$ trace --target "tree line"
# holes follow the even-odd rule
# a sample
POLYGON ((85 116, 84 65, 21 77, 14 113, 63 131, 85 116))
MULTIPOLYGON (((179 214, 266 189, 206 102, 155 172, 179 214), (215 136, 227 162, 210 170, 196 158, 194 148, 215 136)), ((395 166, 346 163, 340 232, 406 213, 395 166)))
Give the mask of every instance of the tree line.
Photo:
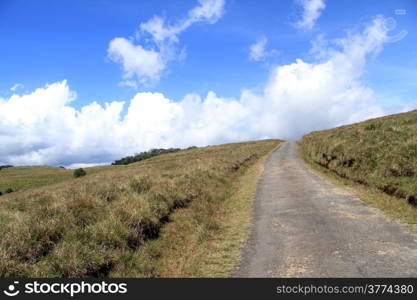
MULTIPOLYGON (((161 148, 157 149, 153 149, 136 154, 132 156, 128 156, 117 160, 112 163, 112 165, 125 165, 140 161, 146 159, 163 154, 177 152, 182 150, 184 149, 176 148, 170 148, 166 149, 161 148)), ((192 149, 197 147, 193 146, 185 149, 186 150, 192 149)))

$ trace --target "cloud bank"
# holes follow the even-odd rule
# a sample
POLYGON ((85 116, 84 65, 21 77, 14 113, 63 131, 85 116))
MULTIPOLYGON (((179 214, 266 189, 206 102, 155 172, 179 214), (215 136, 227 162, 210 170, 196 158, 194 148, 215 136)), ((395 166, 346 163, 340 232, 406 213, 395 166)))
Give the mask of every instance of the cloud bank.
POLYGON ((324 10, 326 6, 324 0, 296 0, 297 4, 298 4, 302 7, 303 11, 302 13, 302 17, 295 25, 298 29, 307 30, 311 30, 314 26, 318 18, 320 17, 322 10, 324 10))
POLYGON ((166 24, 166 20, 160 16, 155 16, 148 21, 140 24, 137 36, 143 40, 141 44, 136 44, 133 39, 127 39, 123 37, 117 37, 110 41, 108 49, 108 57, 113 61, 120 64, 123 72, 123 80, 121 84, 135 87, 154 83, 159 81, 169 62, 183 57, 185 52, 179 51, 176 46, 179 42, 178 35, 193 24, 199 22, 204 22, 210 24, 217 22, 223 14, 224 6, 224 0, 198 0, 199 5, 189 10, 186 16, 173 24, 166 24))
POLYGON ((293 63, 274 67, 262 92, 256 93, 248 89, 243 90, 239 98, 226 99, 219 96, 214 92, 210 92, 204 97, 194 94, 186 95, 183 100, 176 102, 159 93, 137 93, 128 103, 116 101, 101 105, 94 102, 77 110, 70 106, 77 96, 64 81, 51 84, 25 95, 15 94, 7 99, 0 99, 0 164, 41 164, 64 165, 108 162, 118 158, 154 147, 184 147, 192 145, 198 146, 236 141, 270 138, 295 139, 308 132, 379 116, 385 113, 376 103, 375 92, 361 81, 368 56, 379 54, 388 38, 383 16, 378 16, 361 32, 333 41, 323 41, 314 45, 315 52, 320 54, 314 62, 296 59, 293 63), (127 104, 127 114, 121 113, 127 104))

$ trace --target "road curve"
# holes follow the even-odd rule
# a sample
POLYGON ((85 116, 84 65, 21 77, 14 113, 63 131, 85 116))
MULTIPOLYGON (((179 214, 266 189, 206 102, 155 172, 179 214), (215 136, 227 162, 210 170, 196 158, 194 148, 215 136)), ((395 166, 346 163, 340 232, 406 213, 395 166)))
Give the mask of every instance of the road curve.
POLYGON ((241 264, 234 272, 234 277, 417 277, 417 236, 409 233, 405 227, 391 220, 376 209, 370 207, 358 199, 348 191, 335 186, 312 173, 299 158, 294 143, 285 143, 266 160, 264 172, 258 184, 254 212, 254 222, 251 235, 244 250, 241 264))

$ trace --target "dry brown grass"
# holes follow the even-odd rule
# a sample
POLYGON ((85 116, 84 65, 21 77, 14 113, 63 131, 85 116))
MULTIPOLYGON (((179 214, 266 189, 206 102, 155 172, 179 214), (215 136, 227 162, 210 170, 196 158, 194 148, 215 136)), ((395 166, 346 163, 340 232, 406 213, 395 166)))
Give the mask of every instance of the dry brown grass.
POLYGON ((175 212, 173 217, 176 221, 169 224, 161 231, 161 238, 154 242, 157 246, 150 244, 147 259, 159 266, 161 277, 228 277, 241 259, 241 251, 248 237, 252 216, 253 200, 255 196, 257 183, 263 169, 263 163, 268 154, 244 170, 240 171, 238 175, 231 183, 230 189, 224 191, 224 196, 218 197, 216 201, 212 201, 209 206, 194 202, 189 208, 175 212), (159 257, 153 260, 154 248, 158 248, 161 252, 159 257), (213 220, 209 223, 201 222, 201 216, 204 211, 206 220, 213 220))
MULTIPOLYGON (((0 202, 0 277, 20 276, 27 277, 84 277, 129 276, 154 277, 177 275, 168 270, 184 269, 180 276, 196 276, 215 273, 205 273, 197 260, 217 248, 209 246, 222 235, 224 216, 230 214, 230 197, 236 194, 239 181, 248 169, 279 144, 277 140, 230 144, 189 150, 165 155, 118 168, 103 169, 99 172, 53 185, 31 189, 2 196, 0 202)), ((205 265, 213 266, 213 262, 205 265)))

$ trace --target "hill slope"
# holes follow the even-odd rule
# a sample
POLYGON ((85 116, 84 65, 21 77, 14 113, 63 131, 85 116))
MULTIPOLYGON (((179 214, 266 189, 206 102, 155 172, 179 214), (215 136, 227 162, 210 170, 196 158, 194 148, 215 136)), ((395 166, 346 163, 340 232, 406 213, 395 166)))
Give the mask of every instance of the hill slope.
MULTIPOLYGON (((47 166, 19 166, 6 168, 0 170, 0 191, 4 191, 9 188, 13 189, 13 191, 17 191, 54 184, 69 180, 73 178, 73 171, 75 170, 57 167, 47 166)), ((115 170, 123 168, 125 166, 115 166, 106 165, 102 166, 99 166, 84 168, 87 172, 88 175, 94 174, 102 171, 114 169, 115 170)))
POLYGON ((378 118, 355 124, 340 127, 333 129, 314 132, 306 135, 300 140, 299 145, 304 154, 315 162, 341 176, 378 189, 399 198, 405 198, 411 203, 416 204, 417 182, 417 110, 409 112, 378 118))
POLYGON ((13 189, 14 191, 24 189, 40 186, 56 183, 68 179, 72 178, 72 170, 65 169, 56 167, 44 166, 24 166, 20 167, 13 167, 5 168, 0 170, 0 191, 3 191, 9 188, 13 189))
MULTIPOLYGON (((231 229, 222 225, 224 220, 234 220, 233 214, 240 210, 224 209, 238 192, 235 185, 250 168, 279 144, 279 140, 266 140, 257 142, 239 143, 194 149, 163 155, 119 168, 112 168, 77 179, 70 179, 52 186, 45 186, 4 195, 0 200, 0 277, 55 277, 154 276, 197 276, 202 273, 195 263, 209 256, 215 239, 231 229), (180 273, 166 270, 185 270, 180 273), (192 261, 195 253, 202 253, 192 261)), ((234 248, 240 246, 231 240, 227 247, 234 248)), ((208 268, 213 268, 218 262, 214 259, 208 268)), ((241 238, 241 233, 234 233, 237 237, 241 238)))
MULTIPOLYGON (((4 192, 8 189, 15 191, 58 183, 73 178, 73 170, 60 167, 44 166, 19 166, 15 167, 11 166, 0 168, 0 192, 4 192)), ((122 169, 124 165, 151 158, 156 156, 179 151, 184 151, 184 149, 174 148, 169 149, 154 149, 132 156, 125 157, 115 161, 112 165, 102 165, 84 168, 88 175, 111 169, 115 170, 122 169)), ((195 147, 191 147, 187 149, 197 148, 195 147)))

